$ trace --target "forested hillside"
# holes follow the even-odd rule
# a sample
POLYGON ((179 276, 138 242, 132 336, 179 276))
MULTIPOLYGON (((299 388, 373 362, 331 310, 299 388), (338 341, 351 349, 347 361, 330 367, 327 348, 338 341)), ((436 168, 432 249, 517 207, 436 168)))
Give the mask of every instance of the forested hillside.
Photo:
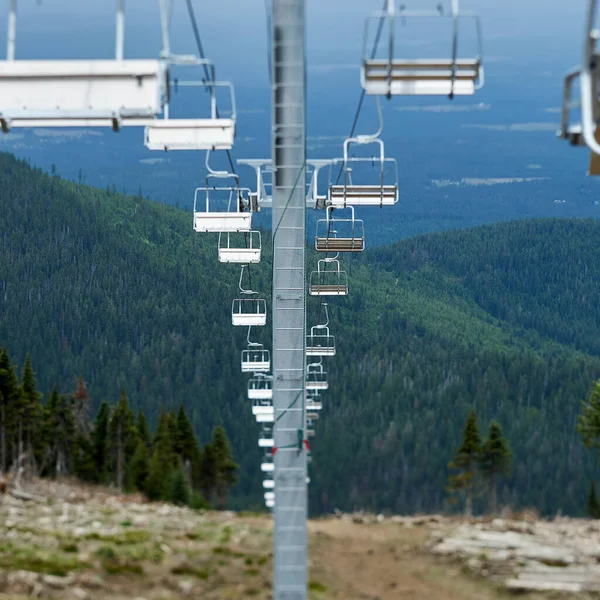
MULTIPOLYGON (((457 448, 468 411, 475 406, 484 430, 492 417, 500 421, 514 453, 513 474, 499 494, 500 502, 537 506, 542 511, 582 512, 593 466, 574 429, 580 401, 600 372, 598 333, 600 269, 595 241, 600 237, 600 223, 589 220, 529 220, 414 238, 343 261, 350 271, 351 296, 332 303, 332 329, 338 344, 338 355, 326 363, 331 379, 314 442, 310 492, 313 510, 360 507, 404 511, 441 509, 448 464, 457 448)), ((21 365, 28 350, 36 367, 40 388, 48 394, 56 382, 63 391, 73 389, 77 376, 83 376, 96 407, 102 400, 116 398, 124 387, 134 409, 143 407, 153 425, 162 409, 185 405, 202 443, 207 443, 213 426, 224 424, 240 469, 240 482, 234 491, 234 507, 260 507, 262 493, 257 435, 238 362, 247 333, 231 326, 230 307, 237 290, 237 268, 217 263, 215 236, 193 235, 189 213, 134 197, 93 189, 43 174, 8 155, 0 155, 0 308, 0 342, 21 365)), ((253 287, 270 296, 269 262, 252 271, 253 287)), ((268 344, 267 327, 261 339, 268 344)))

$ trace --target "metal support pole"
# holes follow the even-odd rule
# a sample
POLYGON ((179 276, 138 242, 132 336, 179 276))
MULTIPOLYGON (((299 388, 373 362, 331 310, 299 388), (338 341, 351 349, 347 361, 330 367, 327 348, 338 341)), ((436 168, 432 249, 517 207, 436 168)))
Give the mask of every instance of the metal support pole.
POLYGON ((303 441, 305 437, 305 354, 306 334, 305 261, 306 201, 305 180, 306 176, 305 63, 305 0, 273 0, 272 33, 273 105, 272 128, 273 182, 273 376, 273 396, 275 419, 274 433, 275 455, 274 560, 274 600, 307 600, 307 456, 303 441))
POLYGON ((116 50, 115 52, 116 60, 123 61, 124 53, 124 40, 125 18, 124 9, 125 11, 125 0, 117 0, 116 25, 116 50))
POLYGON ((7 61, 13 61, 15 58, 16 32, 16 20, 17 0, 9 0, 8 28, 7 43, 7 61))

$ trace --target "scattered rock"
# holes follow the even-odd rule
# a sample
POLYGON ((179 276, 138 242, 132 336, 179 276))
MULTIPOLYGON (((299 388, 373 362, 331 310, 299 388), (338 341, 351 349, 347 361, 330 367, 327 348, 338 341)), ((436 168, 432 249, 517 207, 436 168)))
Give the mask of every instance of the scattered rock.
POLYGON ((44 584, 50 587, 57 589, 64 589, 70 586, 74 583, 75 578, 71 575, 66 576, 46 575, 42 575, 41 579, 44 584))

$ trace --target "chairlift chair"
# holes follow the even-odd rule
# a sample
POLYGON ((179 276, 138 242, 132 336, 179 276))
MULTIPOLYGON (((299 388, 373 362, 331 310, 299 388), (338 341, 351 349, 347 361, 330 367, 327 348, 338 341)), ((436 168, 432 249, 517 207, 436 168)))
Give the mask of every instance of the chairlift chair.
POLYGON ((265 448, 271 448, 274 446, 273 429, 272 425, 266 424, 264 423, 259 435, 258 446, 265 448))
POLYGON ((275 506, 275 501, 273 500, 265 500, 265 506, 268 508, 274 508, 275 506))
POLYGON ((247 349, 242 351, 241 364, 241 371, 245 373, 249 373, 268 372, 270 369, 270 354, 269 350, 263 348, 262 344, 249 344, 247 349))
POLYGON ((311 421, 315 421, 319 419, 319 414, 316 412, 307 412, 307 418, 311 420, 311 421))
POLYGON ((334 207, 330 206, 326 208, 326 219, 319 219, 317 222, 317 229, 315 241, 315 247, 317 251, 324 252, 356 252, 365 250, 364 225, 362 220, 355 219, 354 207, 350 206, 346 207, 351 211, 351 217, 343 219, 331 217, 334 207))
POLYGON ((180 56, 170 55, 164 59, 169 66, 188 66, 207 68, 210 74, 210 78, 207 82, 205 75, 200 81, 178 80, 170 83, 169 89, 184 87, 202 87, 210 93, 210 116, 202 118, 172 118, 169 113, 169 102, 165 102, 163 118, 154 120, 151 124, 147 125, 145 131, 145 146, 152 150, 228 150, 232 148, 235 136, 236 124, 235 98, 232 84, 228 82, 222 82, 216 81, 214 65, 210 61, 193 56, 180 56), (225 89, 229 92, 231 112, 225 117, 218 112, 216 95, 217 89, 225 89))
POLYGON ((459 0, 452 0, 452 10, 447 15, 440 11, 394 11, 394 0, 389 0, 387 11, 374 13, 366 20, 365 27, 361 73, 361 85, 368 95, 383 95, 389 98, 393 95, 445 95, 452 98, 457 95, 472 95, 484 85, 484 70, 482 62, 482 45, 481 26, 479 17, 473 12, 459 12, 459 0), (408 19, 447 19, 451 21, 452 29, 452 43, 450 56, 432 59, 411 59, 394 56, 394 27, 397 20, 405 24, 408 19), (388 54, 384 59, 372 57, 367 47, 371 25, 376 20, 380 26, 382 20, 386 20, 388 25, 388 54), (468 21, 474 22, 477 50, 476 55, 471 58, 458 58, 459 25, 468 21))
MULTIPOLYGON (((397 163, 395 159, 385 157, 383 141, 377 137, 371 136, 358 136, 344 140, 342 165, 343 183, 333 182, 334 165, 330 169, 330 182, 328 196, 328 206, 339 208, 356 205, 373 206, 389 206, 398 203, 398 174, 397 163), (379 156, 371 158, 357 157, 349 157, 349 148, 352 143, 362 145, 376 143, 379 147, 379 156), (364 167, 370 163, 377 168, 377 179, 368 183, 354 183, 353 178, 353 169, 364 167)), ((335 164, 341 164, 337 160, 335 164)))
POLYGON ((274 408, 271 400, 261 399, 255 399, 253 402, 252 411, 257 423, 274 423, 274 408))
POLYGON ((260 262, 261 256, 261 235, 260 231, 252 231, 242 233, 220 232, 218 242, 218 257, 219 261, 225 263, 248 264, 256 264, 260 262))
POLYGON ((265 501, 275 501, 275 492, 271 491, 266 491, 268 492, 264 492, 264 497, 265 501))
POLYGON ((327 390, 329 386, 327 379, 327 373, 325 372, 321 363, 312 363, 307 365, 306 382, 306 390, 327 390))
POLYGON ((334 356, 336 352, 335 341, 335 337, 329 333, 329 329, 328 326, 321 326, 319 325, 311 327, 311 332, 306 339, 306 356, 334 356))
POLYGON ((264 472, 273 472, 275 467, 274 462, 273 455, 270 453, 268 453, 263 456, 261 466, 261 470, 264 472))
POLYGON ((263 480, 263 488, 266 489, 274 489, 275 487, 275 483, 273 479, 271 478, 267 478, 263 480))
POLYGON ((561 118, 561 126, 557 134, 559 138, 567 139, 572 146, 587 146, 590 150, 590 159, 588 175, 600 175, 600 132, 597 127, 597 123, 600 118, 600 69, 599 65, 600 55, 597 50, 597 44, 599 32, 593 28, 596 17, 597 0, 589 0, 586 22, 584 54, 581 66, 570 70, 565 77, 561 118), (570 123, 570 110, 578 106, 580 107, 581 123, 570 123), (572 99, 574 83, 579 78, 580 102, 576 103, 572 99))
POLYGON ((152 122, 161 111, 163 98, 168 98, 167 69, 164 60, 124 59, 124 33, 125 23, 124 0, 117 1, 116 24, 116 45, 115 60, 57 60, 51 59, 15 60, 16 20, 17 0, 9 0, 7 53, 6 60, 0 61, 0 123, 5 133, 14 127, 110 126, 116 131, 123 125, 139 126, 152 122))
POLYGON ((309 399, 307 397, 306 406, 307 411, 317 411, 322 410, 322 406, 323 406, 321 401, 315 398, 309 399))
POLYGON ((232 325, 237 326, 262 326, 266 325, 266 318, 267 312, 265 299, 255 298, 238 298, 233 300, 232 305, 232 325))
POLYGON ((336 259, 320 259, 318 263, 317 271, 313 271, 310 277, 309 294, 316 296, 344 296, 348 295, 348 284, 347 273, 341 270, 339 261, 336 259))
POLYGON ((273 396, 273 383, 272 376, 268 376, 262 373, 260 373, 248 381, 248 398, 252 400, 272 400, 273 396))
POLYGON ((250 189, 235 187, 213 187, 196 188, 194 199, 194 231, 199 232, 250 232, 252 225, 252 213, 249 209, 248 194, 250 189), (211 196, 223 192, 228 194, 228 205, 226 211, 215 209, 214 204, 211 209, 211 196))

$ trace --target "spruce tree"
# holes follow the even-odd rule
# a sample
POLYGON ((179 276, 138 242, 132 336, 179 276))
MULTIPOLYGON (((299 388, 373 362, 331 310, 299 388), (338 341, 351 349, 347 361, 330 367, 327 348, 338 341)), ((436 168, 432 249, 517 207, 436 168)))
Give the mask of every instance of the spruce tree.
POLYGON ((76 437, 72 403, 71 399, 58 393, 58 389, 55 385, 44 409, 44 421, 42 429, 42 435, 45 449, 42 463, 44 472, 54 475, 65 475, 71 472, 73 467, 72 462, 76 437))
POLYGON ((120 398, 110 421, 109 428, 109 439, 111 460, 114 467, 116 484, 120 491, 124 487, 127 465, 134 453, 137 445, 137 430, 135 424, 135 417, 129 406, 125 390, 122 390, 120 398))
POLYGON ((215 458, 216 470, 216 479, 214 489, 218 509, 224 509, 226 505, 230 488, 238 482, 237 471, 239 466, 234 462, 226 433, 223 427, 218 426, 214 428, 212 440, 210 445, 215 458))
POLYGON ((104 401, 101 405, 97 414, 92 434, 92 443, 94 464, 96 469, 97 476, 96 480, 100 483, 106 482, 108 467, 109 469, 108 444, 108 434, 111 410, 108 403, 104 401))
POLYGON ((191 493, 189 480, 185 470, 181 463, 178 468, 173 472, 171 480, 171 487, 169 496, 169 500, 175 504, 180 505, 190 505, 191 493))
POLYGON ((15 438, 17 409, 20 399, 20 392, 18 379, 6 348, 0 349, 0 472, 7 472, 13 460, 13 442, 15 438))
POLYGON ((151 444, 151 437, 150 433, 145 416, 141 408, 138 412, 136 426, 139 440, 143 441, 149 450, 151 444))
POLYGON ((20 398, 16 412, 17 434, 17 459, 23 458, 30 474, 35 469, 34 441, 39 433, 42 417, 41 395, 37 388, 35 376, 29 355, 27 353, 23 370, 21 385, 21 390, 20 398))
POLYGON ((472 409, 467 419, 463 432, 462 442, 455 456, 454 460, 449 463, 448 468, 458 472, 449 475, 448 481, 447 490, 451 495, 451 501, 455 500, 452 495, 456 492, 463 492, 465 497, 465 515, 472 516, 472 510, 473 488, 476 464, 479 457, 481 446, 480 437, 478 431, 475 411, 472 409))
POLYGON ((501 427, 497 421, 491 421, 489 428, 488 437, 482 444, 479 462, 479 468, 484 477, 487 481, 488 487, 488 508, 491 513, 495 514, 497 510, 497 481, 499 477, 508 475, 510 471, 510 465, 512 456, 507 439, 503 435, 501 427))
POLYGON ((218 477, 218 468, 216 454, 211 443, 207 443, 200 456, 198 482, 203 495, 209 505, 212 505, 218 477))
POLYGON ((592 479, 590 482, 590 489, 586 506, 586 511, 589 517, 593 519, 600 519, 600 504, 596 492, 595 483, 592 479))
POLYGON ((578 417, 577 430, 581 435, 586 448, 600 450, 600 380, 596 380, 593 384, 586 400, 581 402, 581 411, 578 417))
POLYGON ((197 475, 199 463, 200 453, 198 442, 191 423, 182 404, 177 414, 177 449, 189 478, 193 481, 197 475))
POLYGON ((73 415, 75 428, 77 436, 89 438, 92 428, 92 423, 91 416, 92 412, 91 407, 92 403, 85 383, 82 377, 78 377, 76 388, 73 397, 73 415))
POLYGON ((172 415, 168 412, 163 410, 160 416, 156 434, 154 439, 153 450, 148 467, 148 475, 145 486, 145 493, 150 500, 168 499, 171 492, 173 471, 177 468, 179 459, 175 451, 175 442, 173 435, 172 415))
POLYGON ((148 478, 149 464, 149 455, 147 443, 140 438, 137 445, 135 452, 129 463, 127 471, 127 491, 135 490, 144 492, 146 488, 146 483, 148 478))

